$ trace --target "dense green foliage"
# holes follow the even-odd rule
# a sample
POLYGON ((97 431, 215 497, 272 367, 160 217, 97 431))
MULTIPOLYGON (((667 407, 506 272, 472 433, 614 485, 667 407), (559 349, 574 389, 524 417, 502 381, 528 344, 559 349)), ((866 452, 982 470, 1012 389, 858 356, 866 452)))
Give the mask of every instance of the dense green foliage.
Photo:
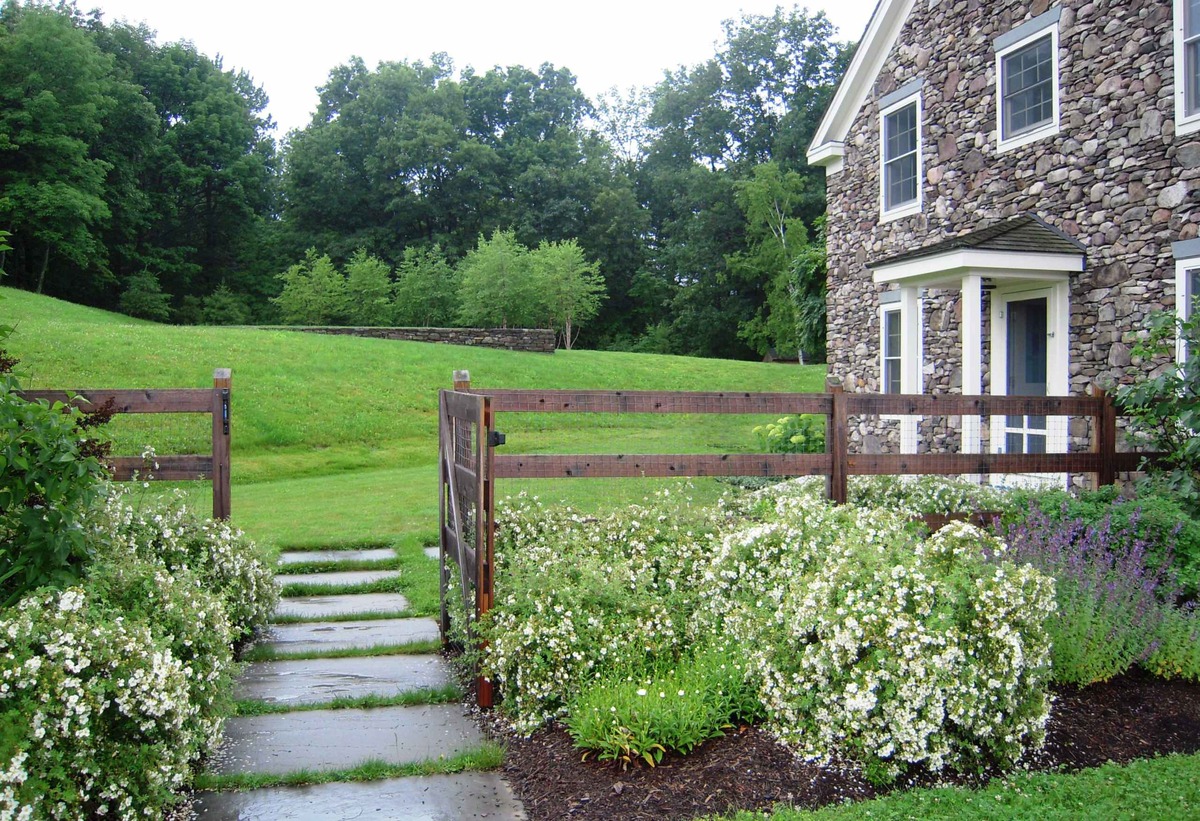
POLYGON ((655 87, 595 101, 586 99, 568 68, 549 65, 457 71, 448 55, 368 67, 359 57, 331 69, 311 122, 275 144, 263 89, 184 43, 158 44, 151 29, 81 14, 71 6, 5 0, 0 14, 0 193, 0 224, 13 232, 13 250, 0 259, 17 286, 147 318, 185 323, 340 322, 359 324, 535 324, 556 327, 565 345, 732 358, 823 356, 824 260, 818 219, 823 210, 823 174, 807 165, 803 153, 850 53, 825 17, 796 9, 727 21, 716 55, 699 65, 670 73, 655 87), (473 287, 453 306, 440 301, 474 270, 480 239, 499 237, 539 254, 557 272, 537 311, 497 310, 473 287), (285 291, 297 265, 310 273, 322 258, 342 272, 347 288, 337 309, 298 314, 285 291))

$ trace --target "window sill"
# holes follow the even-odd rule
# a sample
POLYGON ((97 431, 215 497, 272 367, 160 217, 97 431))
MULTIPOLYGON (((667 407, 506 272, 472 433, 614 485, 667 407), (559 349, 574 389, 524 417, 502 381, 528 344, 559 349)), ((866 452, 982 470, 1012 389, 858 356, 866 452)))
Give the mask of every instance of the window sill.
POLYGON ((890 210, 881 210, 878 224, 882 224, 906 217, 921 213, 922 208, 920 199, 914 201, 890 210))
POLYGON ((1057 120, 1008 139, 999 139, 997 145, 998 154, 1010 151, 1051 136, 1057 135, 1060 130, 1057 120))

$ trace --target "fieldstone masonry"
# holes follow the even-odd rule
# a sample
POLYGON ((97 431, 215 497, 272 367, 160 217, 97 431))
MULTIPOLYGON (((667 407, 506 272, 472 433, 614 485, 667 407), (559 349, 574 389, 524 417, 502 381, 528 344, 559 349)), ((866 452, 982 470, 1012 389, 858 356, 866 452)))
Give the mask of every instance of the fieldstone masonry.
MULTIPOLYGON (((1069 385, 1072 394, 1083 393, 1091 382, 1126 382, 1131 349, 1151 312, 1175 308, 1173 242, 1195 238, 1200 230, 1200 209, 1195 206, 1200 170, 1200 135, 1175 136, 1172 3, 1162 0, 918 0, 846 138, 843 170, 828 177, 828 327, 830 372, 851 390, 879 391, 879 294, 866 264, 942 241, 1020 214, 1034 214, 1086 247, 1086 271, 1072 277, 1070 300, 1069 385), (1056 5, 1062 6, 1059 23, 1060 133, 1000 154, 997 149, 995 38, 1056 5), (878 99, 918 78, 922 79, 922 212, 881 224, 879 220, 880 128, 878 99)), ((958 291, 929 291, 924 294, 924 391, 932 393, 961 391, 960 310, 958 291)), ((983 390, 989 390, 986 360, 983 390)))

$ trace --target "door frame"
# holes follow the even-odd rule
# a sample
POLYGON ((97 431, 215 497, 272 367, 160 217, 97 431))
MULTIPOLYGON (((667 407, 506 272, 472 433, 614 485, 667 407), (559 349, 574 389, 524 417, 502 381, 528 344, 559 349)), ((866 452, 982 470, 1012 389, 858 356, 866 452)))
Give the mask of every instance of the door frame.
MULTIPOLYGON (((1048 396, 1069 396, 1069 283, 1064 279, 1060 281, 1021 281, 998 285, 991 295, 990 318, 990 394, 1007 395, 1008 370, 1008 303, 1045 297, 1047 308, 1046 376, 1048 396)), ((1047 422, 1047 453, 1067 452, 1068 420, 1064 417, 1048 417, 1047 422)), ((990 430, 991 452, 1005 453, 1005 417, 992 416, 990 430)), ((1056 484, 1060 476, 1065 484, 1065 474, 1053 474, 1045 477, 1056 484)))

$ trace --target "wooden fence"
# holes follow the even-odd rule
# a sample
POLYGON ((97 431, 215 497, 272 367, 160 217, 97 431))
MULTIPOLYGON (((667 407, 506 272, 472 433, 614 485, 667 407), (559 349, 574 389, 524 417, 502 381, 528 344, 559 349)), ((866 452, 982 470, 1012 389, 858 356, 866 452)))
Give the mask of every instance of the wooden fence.
MULTIPOLYGON (((534 478, 761 476, 825 476, 829 499, 845 504, 849 475, 968 475, 1060 473, 1091 474, 1095 485, 1113 484, 1118 473, 1137 470, 1144 459, 1158 455, 1117 450, 1117 410, 1111 396, 1098 389, 1080 397, 924 395, 884 395, 847 393, 833 380, 824 394, 471 389, 469 373, 456 370, 454 391, 440 391, 441 554, 442 564, 443 636, 448 625, 446 602, 448 558, 458 565, 465 609, 477 618, 489 610, 494 600, 494 539, 493 502, 497 478, 534 478), (495 453, 506 438, 494 428, 502 413, 537 413, 821 415, 826 418, 826 452, 809 454, 541 454, 495 453), (1090 450, 1039 454, 946 452, 905 454, 851 453, 850 418, 859 416, 983 417, 1002 415, 1085 417, 1090 420, 1090 450)), ((479 705, 490 706, 494 697, 489 684, 480 679, 479 705)))
POLYGON ((1078 397, 925 395, 882 395, 845 392, 833 381, 825 394, 699 392, 474 390, 490 398, 492 413, 523 412, 694 414, 719 413, 784 415, 813 414, 826 416, 826 452, 811 454, 498 454, 491 467, 493 478, 665 477, 730 476, 826 476, 829 498, 841 504, 846 501, 847 478, 852 475, 971 475, 1057 473, 1092 474, 1096 485, 1112 484, 1119 472, 1136 470, 1146 454, 1117 451, 1116 410, 1111 396, 1100 390, 1078 397), (961 453, 870 454, 851 452, 849 420, 852 416, 880 416, 977 417, 1000 415, 1073 416, 1090 418, 1092 433, 1090 451, 1059 453, 961 453))
POLYGON ((231 461, 230 434, 231 370, 216 369, 212 389, 172 389, 118 390, 96 389, 27 391, 21 394, 25 399, 58 402, 87 411, 101 408, 111 401, 114 413, 194 413, 212 415, 212 454, 156 455, 149 467, 141 456, 111 456, 106 460, 116 481, 145 480, 170 481, 211 480, 213 490, 213 518, 229 519, 231 510, 230 469, 231 461))

